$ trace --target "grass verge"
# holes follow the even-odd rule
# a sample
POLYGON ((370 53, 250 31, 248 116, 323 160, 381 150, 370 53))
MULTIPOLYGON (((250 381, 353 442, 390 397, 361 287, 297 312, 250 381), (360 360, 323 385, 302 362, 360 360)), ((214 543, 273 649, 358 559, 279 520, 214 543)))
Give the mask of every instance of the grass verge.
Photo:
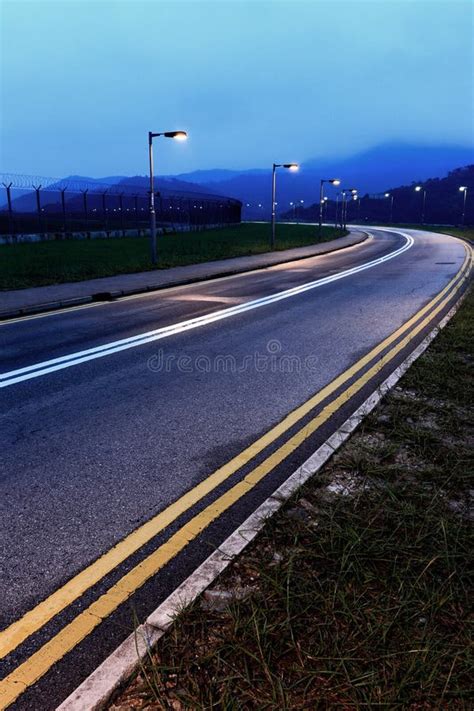
MULTIPOLYGON (((0 246, 0 289, 4 290, 75 281, 151 269, 149 253, 149 241, 147 237, 82 240, 67 240, 7 245, 0 246)), ((261 223, 245 223, 236 226, 199 232, 169 234, 158 237, 159 268, 165 268, 267 252, 269 248, 270 225, 261 223)), ((280 250, 313 244, 319 240, 314 225, 277 225, 276 249, 280 250)), ((324 226, 321 241, 330 241, 348 232, 324 226)))
POLYGON ((471 709, 472 660, 470 656, 470 592, 472 588, 472 449, 474 434, 471 405, 474 400, 472 360, 474 333, 474 294, 472 290, 455 317, 354 435, 315 477, 267 524, 263 532, 215 583, 212 590, 181 614, 134 679, 110 708, 116 711, 128 709, 313 709, 338 708, 471 709))

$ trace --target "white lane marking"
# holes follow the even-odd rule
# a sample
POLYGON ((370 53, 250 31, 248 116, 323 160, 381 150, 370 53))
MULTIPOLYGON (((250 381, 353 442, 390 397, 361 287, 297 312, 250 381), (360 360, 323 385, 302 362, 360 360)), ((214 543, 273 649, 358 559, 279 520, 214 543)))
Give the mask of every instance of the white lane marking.
MULTIPOLYGON (((16 317, 0 321, 0 328, 26 321, 57 316, 63 316, 78 310, 111 306, 132 300, 140 299, 155 298, 158 292, 165 296, 171 292, 191 289, 196 287, 202 281, 209 283, 219 283, 257 274, 279 268, 286 268, 293 263, 314 258, 330 256, 342 250, 338 249, 330 252, 310 255, 283 262, 279 262, 263 267, 224 276, 217 276, 206 277, 184 284, 155 285, 151 287, 149 291, 118 297, 108 301, 99 301, 72 306, 66 306, 46 312, 16 317)), ((369 236, 362 242, 342 248, 344 254, 367 244, 374 240, 374 236, 368 233, 366 226, 362 230, 369 236)))
POLYGON ((194 318, 131 337, 28 366, 1 374, 0 379, 0 387, 5 387, 85 362, 125 350, 136 347, 224 319, 270 304, 286 299, 374 267, 398 256, 412 247, 415 239, 403 232, 398 232, 405 238, 405 244, 400 248, 389 254, 353 268, 264 297, 212 313, 207 315, 194 318))

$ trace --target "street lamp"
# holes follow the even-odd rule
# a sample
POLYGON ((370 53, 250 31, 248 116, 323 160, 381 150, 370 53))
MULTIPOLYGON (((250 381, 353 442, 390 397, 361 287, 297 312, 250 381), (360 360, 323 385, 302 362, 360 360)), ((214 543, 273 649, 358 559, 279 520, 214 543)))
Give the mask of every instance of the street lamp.
POLYGON ((304 205, 304 200, 302 199, 299 200, 299 204, 298 206, 298 202, 295 202, 295 219, 297 224, 299 224, 299 216, 298 207, 300 207, 302 210, 304 205))
POLYGON ((323 210, 323 221, 327 221, 327 217, 328 205, 329 198, 326 196, 324 196, 323 201, 323 206, 322 204, 323 210))
POLYGON ((324 183, 329 183, 335 186, 340 185, 341 180, 336 178, 334 179, 320 179, 320 198, 319 221, 319 238, 321 238, 322 230, 323 207, 324 197, 324 183))
POLYGON ((465 218, 466 202, 468 190, 468 186, 460 186, 459 189, 460 192, 463 192, 463 202, 462 217, 461 224, 463 228, 465 224, 465 218))
POLYGON ((394 195, 388 192, 387 191, 384 195, 385 198, 390 198, 390 224, 393 224, 393 209, 394 199, 394 195))
POLYGON ((421 220, 421 224, 424 224, 425 216, 425 210, 426 194, 426 190, 421 186, 416 186, 415 188, 415 192, 421 192, 422 190, 423 196, 422 205, 421 220))
POLYGON ((290 170, 292 172, 298 171, 299 167, 298 163, 277 164, 273 163, 272 172, 272 192, 271 215, 271 241, 270 246, 273 251, 275 244, 275 208, 276 204, 275 200, 276 194, 276 169, 280 167, 290 170))
POLYGON ((347 216, 347 204, 346 195, 356 196, 358 192, 356 188, 346 189, 342 190, 341 216, 341 228, 346 230, 347 216))
POLYGON ((357 205, 357 218, 359 225, 360 223, 360 215, 361 201, 360 196, 357 195, 359 194, 355 194, 352 198, 355 203, 356 201, 357 205))
POLYGON ((153 154, 153 138, 163 136, 166 138, 172 138, 176 140, 187 140, 187 133, 184 131, 168 131, 155 133, 151 132, 148 133, 149 157, 150 196, 150 235, 151 257, 151 261, 153 265, 157 264, 156 226, 156 218, 154 198, 155 197, 154 190, 153 154))

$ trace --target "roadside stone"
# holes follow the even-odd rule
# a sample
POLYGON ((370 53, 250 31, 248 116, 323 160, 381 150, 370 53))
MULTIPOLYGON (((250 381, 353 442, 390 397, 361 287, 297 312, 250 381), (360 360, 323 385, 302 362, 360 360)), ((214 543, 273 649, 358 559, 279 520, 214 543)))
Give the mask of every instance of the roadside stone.
POLYGON ((229 589, 218 589, 220 588, 206 590, 203 594, 203 598, 201 602, 202 609, 217 612, 221 612, 227 609, 233 602, 243 600, 253 594, 259 589, 255 586, 246 586, 229 589))
POLYGON ((269 567, 275 567, 279 565, 283 562, 284 558, 282 554, 278 552, 275 551, 269 563, 269 567))
POLYGON ((369 485, 367 481, 347 472, 343 472, 335 475, 325 488, 325 492, 330 495, 343 496, 352 496, 369 488, 369 485))
POLYGON ((307 524, 311 521, 311 516, 307 510, 298 506, 295 506, 287 510, 286 510, 284 515, 291 520, 300 521, 307 524))

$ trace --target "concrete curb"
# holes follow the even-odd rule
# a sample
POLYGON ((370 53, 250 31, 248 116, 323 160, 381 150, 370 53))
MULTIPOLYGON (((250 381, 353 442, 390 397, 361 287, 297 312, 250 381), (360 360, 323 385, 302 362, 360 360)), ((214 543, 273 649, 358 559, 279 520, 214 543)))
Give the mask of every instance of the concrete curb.
POLYGON ((247 546, 263 528, 267 519, 277 512, 302 485, 315 475, 382 399, 396 384, 416 359, 425 351, 441 329, 445 327, 462 303, 467 292, 466 290, 446 315, 430 332, 418 346, 336 431, 269 497, 204 562, 165 600, 149 615, 145 623, 141 625, 63 702, 57 707, 56 711, 101 711, 119 688, 124 685, 149 654, 158 641, 172 625, 176 616, 208 587, 247 546))
POLYGON ((299 256, 294 256, 290 258, 283 256, 283 250, 281 260, 269 261, 236 269, 227 269, 207 275, 173 280, 159 284, 149 284, 139 288, 121 289, 93 293, 89 295, 42 303, 15 309, 0 310, 0 321, 15 318, 43 313, 94 302, 109 301, 123 297, 146 293, 206 281, 210 281, 222 278, 264 269, 288 262, 298 261, 316 256, 328 254, 361 244, 367 240, 369 236, 368 232, 360 230, 360 234, 354 235, 353 241, 349 244, 344 244, 340 246, 336 244, 340 238, 313 246, 318 247, 328 245, 328 249, 321 250, 299 256))

